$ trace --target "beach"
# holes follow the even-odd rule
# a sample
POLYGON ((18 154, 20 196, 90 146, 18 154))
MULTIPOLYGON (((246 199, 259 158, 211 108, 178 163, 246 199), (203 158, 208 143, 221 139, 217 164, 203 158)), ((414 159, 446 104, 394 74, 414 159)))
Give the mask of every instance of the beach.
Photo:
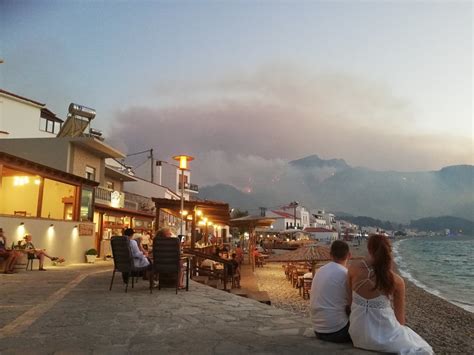
MULTIPOLYGON (((436 354, 474 354, 474 314, 459 307, 418 287, 411 282, 405 279, 406 287, 406 313, 407 325, 423 337, 433 348, 436 354)), ((292 288, 291 284, 286 280, 281 263, 268 263, 262 268, 257 268, 256 272, 259 290, 268 291, 273 306, 290 311, 309 317, 309 301, 302 298, 299 294, 298 289, 292 288)), ((365 244, 358 247, 351 247, 352 255, 361 256, 365 254, 365 244)))

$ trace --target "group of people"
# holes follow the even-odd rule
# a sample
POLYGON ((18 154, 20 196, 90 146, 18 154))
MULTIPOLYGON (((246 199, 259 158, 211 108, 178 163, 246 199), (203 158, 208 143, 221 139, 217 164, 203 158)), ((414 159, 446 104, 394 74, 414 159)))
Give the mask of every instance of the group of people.
POLYGON ((310 307, 312 323, 317 338, 327 341, 340 343, 352 341, 355 347, 376 351, 405 354, 432 354, 433 350, 425 340, 411 329, 405 325, 405 286, 404 281, 393 269, 393 260, 390 242, 383 235, 374 235, 369 238, 367 246, 368 252, 367 258, 348 263, 351 256, 348 245, 343 241, 334 241, 331 246, 331 255, 332 261, 320 268, 314 276, 310 297, 310 307))
POLYGON ((47 254, 45 249, 40 249, 36 248, 32 242, 32 237, 30 234, 26 234, 23 239, 16 244, 11 249, 7 248, 7 239, 2 228, 0 228, 0 258, 5 259, 4 274, 11 274, 15 273, 15 266, 22 253, 26 253, 29 258, 34 258, 39 260, 39 271, 47 271, 44 267, 44 262, 45 258, 49 258, 52 261, 57 261, 61 260, 63 263, 64 259, 63 258, 51 256, 47 254))
MULTIPOLYGON (((130 249, 134 267, 141 270, 145 269, 150 270, 152 265, 150 251, 154 238, 148 238, 147 243, 142 245, 143 237, 135 237, 135 234, 133 228, 128 228, 124 230, 123 235, 128 238, 129 242, 130 249)), ((174 237, 170 229, 168 228, 162 228, 156 234, 155 238, 170 238, 174 237)), ((181 266, 178 277, 179 281, 179 287, 182 288, 184 287, 182 267, 181 266)), ((129 273, 122 273, 122 278, 124 283, 128 283, 130 277, 129 273)), ((144 277, 148 277, 145 274, 144 277)))

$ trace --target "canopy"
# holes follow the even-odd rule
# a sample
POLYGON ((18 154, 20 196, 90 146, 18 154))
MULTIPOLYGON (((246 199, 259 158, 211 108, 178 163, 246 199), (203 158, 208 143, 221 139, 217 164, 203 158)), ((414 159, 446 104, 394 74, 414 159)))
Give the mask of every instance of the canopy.
POLYGON ((235 227, 246 227, 253 230, 254 228, 259 227, 270 227, 275 221, 275 219, 259 216, 244 216, 244 217, 232 219, 230 221, 230 226, 235 227))
POLYGON ((313 244, 311 245, 306 245, 302 246, 295 250, 279 255, 274 256, 269 258, 268 261, 275 262, 308 262, 315 263, 319 261, 328 261, 332 260, 330 254, 330 250, 326 247, 313 244))

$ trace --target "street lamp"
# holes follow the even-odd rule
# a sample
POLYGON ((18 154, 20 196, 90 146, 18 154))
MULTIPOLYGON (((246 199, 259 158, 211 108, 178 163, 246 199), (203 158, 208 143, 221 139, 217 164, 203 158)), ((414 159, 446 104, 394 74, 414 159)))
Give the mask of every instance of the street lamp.
POLYGON ((179 168, 181 171, 181 206, 180 213, 181 223, 180 234, 182 237, 183 233, 183 225, 185 220, 184 217, 184 185, 184 171, 189 169, 188 168, 188 162, 189 162, 195 159, 194 158, 190 156, 186 155, 178 155, 173 157, 173 159, 179 162, 179 168))

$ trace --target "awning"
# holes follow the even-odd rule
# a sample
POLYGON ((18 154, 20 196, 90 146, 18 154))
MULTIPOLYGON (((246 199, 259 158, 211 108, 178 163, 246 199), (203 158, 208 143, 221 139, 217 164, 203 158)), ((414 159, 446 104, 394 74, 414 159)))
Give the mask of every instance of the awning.
MULTIPOLYGON (((184 201, 184 210, 191 214, 195 210, 200 210, 208 220, 216 224, 229 225, 229 218, 230 212, 228 203, 205 200, 201 201, 191 200, 193 201, 184 201)), ((156 210, 167 210, 173 214, 178 216, 181 209, 181 200, 175 200, 163 198, 152 198, 155 204, 156 210)))

